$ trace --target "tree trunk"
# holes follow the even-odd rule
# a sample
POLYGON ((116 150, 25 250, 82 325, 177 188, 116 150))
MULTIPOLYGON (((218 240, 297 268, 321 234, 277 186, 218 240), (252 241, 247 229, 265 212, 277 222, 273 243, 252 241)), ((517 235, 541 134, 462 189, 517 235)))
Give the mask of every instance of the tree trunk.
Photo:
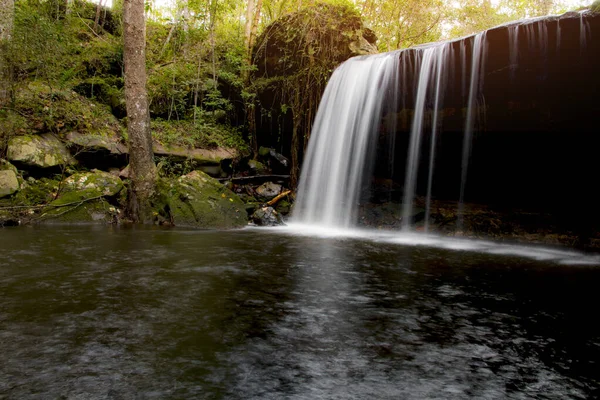
POLYGON ((124 0, 124 45, 125 91, 129 153, 131 174, 131 184, 129 191, 128 215, 135 222, 147 223, 152 222, 153 217, 152 213, 151 200, 155 192, 156 180, 156 169, 153 158, 152 143, 149 120, 149 112, 146 85, 145 47, 145 29, 144 0, 124 0))
MULTIPOLYGON (((247 68, 242 71, 242 78, 245 86, 249 86, 250 75, 250 71, 252 64, 252 51, 260 18, 263 0, 248 0, 246 12, 245 35, 246 59, 247 68)), ((254 99, 249 101, 245 106, 248 125, 248 131, 254 160, 258 155, 258 143, 256 133, 256 120, 254 99)))
POLYGON ((251 52, 250 42, 252 27, 254 19, 254 10, 256 2, 255 0, 248 0, 247 5, 245 19, 245 30, 244 28, 245 45, 247 52, 251 52))
POLYGON ((10 98, 10 87, 11 71, 5 56, 6 54, 6 47, 11 37, 13 28, 14 18, 14 0, 0 0, 0 106, 7 104, 10 98))
POLYGON ((96 13, 94 23, 94 32, 98 34, 99 34, 99 27, 100 15, 102 10, 102 6, 103 0, 98 0, 98 2, 96 8, 96 13))

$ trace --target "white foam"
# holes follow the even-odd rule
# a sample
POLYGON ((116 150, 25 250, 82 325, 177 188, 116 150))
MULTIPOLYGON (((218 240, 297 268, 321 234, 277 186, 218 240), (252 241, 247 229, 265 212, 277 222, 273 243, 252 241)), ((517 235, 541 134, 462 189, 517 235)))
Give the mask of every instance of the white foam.
POLYGON ((504 256, 513 256, 565 265, 600 266, 600 255, 585 253, 570 249, 563 249, 530 245, 510 244, 486 240, 457 237, 450 237, 427 233, 362 229, 350 229, 293 223, 286 226, 271 228, 258 228, 291 235, 341 239, 354 239, 405 246, 419 246, 445 249, 453 251, 463 251, 504 256))

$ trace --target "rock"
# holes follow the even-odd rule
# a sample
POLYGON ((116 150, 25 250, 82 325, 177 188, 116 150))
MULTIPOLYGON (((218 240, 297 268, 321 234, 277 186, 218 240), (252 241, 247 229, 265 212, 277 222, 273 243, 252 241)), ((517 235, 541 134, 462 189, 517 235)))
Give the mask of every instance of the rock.
POLYGON ((45 134, 41 135, 27 135, 14 137, 9 140, 7 148, 7 158, 11 161, 20 163, 32 167, 45 168, 75 164, 75 161, 58 137, 52 134, 45 134))
POLYGON ((269 200, 280 194, 282 190, 282 186, 278 184, 271 182, 267 182, 256 188, 256 194, 264 200, 269 200))
POLYGON ((262 207, 255 211, 251 218, 252 222, 260 226, 273 226, 284 225, 281 215, 272 207, 262 207))
POLYGON ((260 157, 268 164, 273 173, 278 174, 285 174, 289 173, 290 169, 290 161, 284 156, 271 148, 264 147, 260 147, 259 152, 260 157))
POLYGON ((0 198, 8 196, 18 191, 19 189, 19 183, 16 174, 11 170, 0 170, 0 198))
POLYGON ((291 209, 291 205, 289 201, 285 200, 282 200, 277 203, 275 208, 277 212, 281 214, 282 215, 286 215, 290 213, 291 209))
MULTIPOLYGON (((257 143, 267 149, 273 147, 286 156, 297 155, 297 160, 301 159, 306 145, 305 137, 309 136, 314 117, 330 73, 342 62, 351 57, 377 51, 375 33, 364 25, 359 12, 352 6, 340 3, 317 3, 284 15, 268 25, 257 39, 252 54, 252 59, 255 69, 252 73, 252 80, 256 93, 255 115, 257 143), (300 100, 295 110, 291 104, 294 98, 300 100), (299 140, 294 141, 294 127, 299 140)), ((289 173, 292 166, 287 167, 286 172, 277 172, 275 166, 280 164, 271 164, 274 173, 289 173)), ((263 150, 260 154, 264 157, 268 154, 263 150)))
POLYGON ((184 162, 193 163, 193 167, 198 169, 212 176, 219 177, 223 174, 221 163, 238 157, 238 151, 232 148, 224 148, 220 147, 213 149, 200 149, 194 148, 192 149, 179 146, 169 146, 158 143, 153 143, 153 150, 155 155, 165 157, 175 162, 184 162))
POLYGON ((17 169, 11 164, 5 161, 0 159, 0 198, 5 197, 11 195, 19 190, 20 186, 17 177, 17 169))
MULTIPOLYGON (((93 200, 69 205, 52 209, 41 216, 38 222, 42 224, 63 223, 94 223, 99 224, 116 223, 119 215, 121 211, 104 199, 101 198, 93 200)), ((54 201, 51 205, 58 205, 54 201)))
POLYGON ((73 223, 86 222, 105 223, 114 222, 120 211, 105 198, 99 198, 100 196, 113 197, 117 196, 125 186, 120 179, 109 173, 95 170, 91 172, 77 173, 64 180, 60 186, 61 191, 57 199, 50 203, 51 209, 45 213, 40 222, 46 223, 59 222, 66 222, 73 223))
MULTIPOLYGON (((73 174, 64 181, 63 185, 64 189, 64 193, 79 192, 81 196, 86 198, 102 196, 115 196, 124 188, 122 181, 117 177, 110 173, 98 170, 94 170, 91 172, 86 172, 73 174)), ((59 198, 63 196, 62 193, 59 198)))
POLYGON ((128 164, 126 167, 119 172, 119 177, 125 179, 129 179, 130 177, 130 167, 128 164))
POLYGON ((70 132, 65 137, 70 149, 74 149, 75 157, 79 163, 89 168, 98 168, 102 169, 121 168, 127 164, 127 159, 128 149, 115 132, 108 130, 103 133, 92 133, 70 132))
POLYGON ((260 162, 256 160, 250 160, 249 159, 248 164, 249 169, 250 167, 251 173, 260 175, 268 173, 268 169, 265 166, 265 165, 260 162))
POLYGON ((99 151, 106 151, 115 155, 121 155, 129 153, 126 145, 122 143, 120 139, 115 135, 85 134, 78 132, 71 132, 66 135, 67 142, 82 148, 88 151, 98 152, 99 151))
POLYGON ((157 212, 160 217, 178 226, 187 226, 203 228, 224 229, 241 227, 247 225, 247 216, 244 204, 237 195, 213 178, 200 171, 195 171, 175 179, 171 178, 161 178, 158 185, 162 204, 158 205, 157 212))

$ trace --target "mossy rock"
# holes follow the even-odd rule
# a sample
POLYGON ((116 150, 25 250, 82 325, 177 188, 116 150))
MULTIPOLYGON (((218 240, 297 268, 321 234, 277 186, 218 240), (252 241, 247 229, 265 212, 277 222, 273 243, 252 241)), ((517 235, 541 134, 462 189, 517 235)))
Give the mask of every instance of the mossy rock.
POLYGON ((19 190, 19 184, 16 173, 11 170, 0 170, 0 198, 5 197, 11 195, 19 190))
POLYGON ((7 158, 11 161, 34 167, 43 168, 47 168, 66 165, 73 165, 75 161, 58 137, 52 134, 45 134, 43 135, 33 135, 15 136, 8 141, 7 152, 7 158))
POLYGON ((59 134, 75 131, 100 135, 122 135, 123 128, 107 106, 91 101, 72 90, 52 88, 44 83, 34 81, 16 91, 14 108, 19 114, 27 118, 27 126, 19 130, 24 130, 29 133, 40 132, 51 132, 59 134))
POLYGON ((106 198, 115 198, 124 188, 122 181, 117 177, 105 172, 96 170, 91 172, 76 173, 64 180, 61 185, 61 192, 56 200, 52 201, 49 206, 50 210, 45 212, 41 218, 41 222, 82 223, 106 223, 113 222, 120 211, 110 203, 106 198))
POLYGON ((160 201, 157 205, 157 214, 168 219, 177 226, 186 226, 215 229, 223 229, 238 228, 247 225, 247 215, 244 204, 237 195, 216 180, 201 171, 195 171, 175 179, 171 178, 161 178, 158 183, 160 201))
MULTIPOLYGON (((54 207, 43 213, 37 222, 42 224, 55 223, 70 223, 74 224, 81 223, 111 223, 115 222, 120 212, 118 209, 103 198, 90 201, 75 202, 75 204, 70 204, 63 207, 54 207)), ((51 205, 61 205, 58 200, 51 203, 51 205)))
POLYGON ((20 189, 20 184, 18 178, 18 173, 17 169, 13 165, 8 162, 4 160, 0 159, 0 198, 12 195, 20 189))
POLYGON ((51 204, 59 205, 103 196, 108 197, 114 197, 118 195, 124 187, 123 183, 120 178, 109 173, 97 170, 90 172, 77 173, 70 176, 62 183, 63 189, 57 199, 51 204))
POLYGON ((59 190, 60 184, 58 180, 47 178, 42 178, 37 180, 30 178, 21 185, 21 190, 13 196, 11 205, 26 206, 35 206, 48 203, 53 200, 59 190))

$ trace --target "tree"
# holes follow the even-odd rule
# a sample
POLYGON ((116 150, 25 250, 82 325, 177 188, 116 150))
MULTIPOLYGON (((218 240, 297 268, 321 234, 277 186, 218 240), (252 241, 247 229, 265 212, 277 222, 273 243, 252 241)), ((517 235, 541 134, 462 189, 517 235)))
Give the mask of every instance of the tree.
POLYGON ((129 189, 129 198, 128 211, 129 215, 134 222, 149 223, 152 219, 152 212, 151 201, 156 189, 156 179, 157 175, 153 157, 148 101, 146 86, 145 27, 144 0, 124 0, 124 63, 125 95, 127 116, 128 143, 129 147, 131 178, 131 185, 129 189))
POLYGON ((10 70, 5 56, 7 52, 6 49, 6 45, 11 36, 14 22, 14 0, 0 0, 0 106, 1 106, 7 103, 9 99, 10 75, 10 70))

